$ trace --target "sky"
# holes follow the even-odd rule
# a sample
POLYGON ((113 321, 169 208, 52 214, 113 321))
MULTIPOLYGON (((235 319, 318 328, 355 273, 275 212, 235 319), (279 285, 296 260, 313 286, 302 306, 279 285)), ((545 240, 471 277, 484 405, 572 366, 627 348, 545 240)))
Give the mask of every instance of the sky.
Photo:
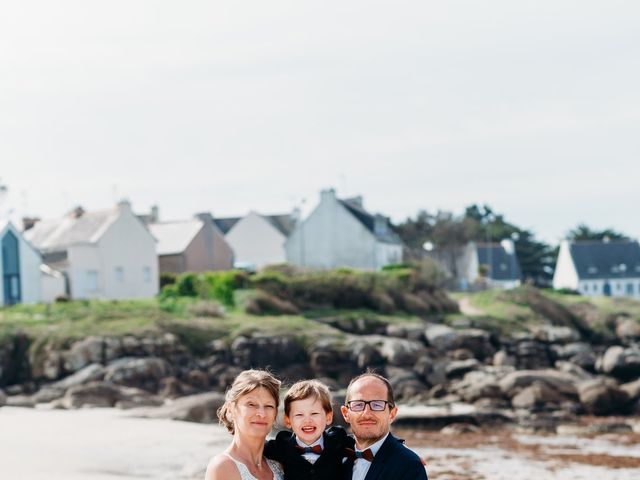
POLYGON ((334 187, 340 197, 363 195, 365 208, 401 221, 423 209, 461 214, 468 204, 487 204, 518 226, 532 230, 541 239, 554 244, 579 223, 640 236, 640 218, 634 213, 640 199, 640 1, 540 0, 534 2, 458 0, 245 1, 89 0, 23 0, 4 4, 0 21, 0 182, 8 188, 0 197, 0 215, 58 217, 78 204, 89 210, 106 208, 127 197, 139 214, 158 204, 162 220, 184 219, 205 210, 217 216, 238 216, 254 210, 265 214, 287 212, 298 206, 307 214, 318 202, 320 189, 334 187))

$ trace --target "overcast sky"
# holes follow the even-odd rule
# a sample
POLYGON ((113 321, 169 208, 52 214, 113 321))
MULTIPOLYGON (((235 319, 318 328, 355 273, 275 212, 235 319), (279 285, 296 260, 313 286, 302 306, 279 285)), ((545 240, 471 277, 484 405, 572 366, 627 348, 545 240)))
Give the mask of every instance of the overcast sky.
POLYGON ((486 203, 521 227, 530 228, 546 241, 555 242, 580 221, 597 228, 611 227, 640 237, 640 58, 640 2, 608 0, 467 1, 455 0, 246 1, 90 0, 6 1, 0 17, 0 181, 10 188, 0 204, 0 212, 55 217, 80 204, 89 209, 102 209, 127 196, 139 213, 158 203, 163 220, 186 218, 201 210, 219 216, 238 215, 253 210, 265 213, 285 212, 304 202, 305 212, 316 205, 321 188, 335 187, 339 196, 363 195, 365 206, 399 221, 421 209, 460 212, 471 203, 486 203))

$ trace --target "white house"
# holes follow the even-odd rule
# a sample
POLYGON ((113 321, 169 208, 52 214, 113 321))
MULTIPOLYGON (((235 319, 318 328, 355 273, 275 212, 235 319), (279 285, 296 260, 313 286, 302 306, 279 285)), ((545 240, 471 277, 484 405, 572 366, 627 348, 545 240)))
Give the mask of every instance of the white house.
POLYGON ((290 263, 320 269, 326 269, 342 267, 376 270, 386 265, 402 261, 403 244, 391 228, 388 218, 378 214, 373 216, 364 209, 361 197, 349 199, 337 199, 334 188, 321 191, 320 202, 307 218, 298 224, 286 242, 287 259, 290 263))
POLYGON ((233 250, 235 257, 235 266, 258 269, 270 264, 282 263, 286 261, 285 243, 296 223, 296 214, 264 215, 252 211, 244 217, 213 219, 217 226, 224 233, 227 241, 233 250))
POLYGON ((573 242, 564 239, 561 243, 553 280, 553 288, 558 289, 569 289, 577 291, 586 296, 607 296, 640 298, 640 246, 637 241, 595 241, 573 242))
POLYGON ((23 236, 10 221, 0 219, 0 241, 2 253, 0 260, 0 305, 11 305, 19 303, 36 303, 42 301, 42 290, 40 266, 42 261, 39 253, 23 236))
POLYGON ((130 202, 122 201, 114 208, 102 211, 86 212, 79 207, 61 219, 39 221, 33 226, 24 232, 25 237, 41 252, 44 262, 54 269, 63 272, 67 279, 70 297, 74 299, 124 299, 152 297, 158 293, 158 262, 156 252, 156 240, 145 226, 132 212, 130 202))

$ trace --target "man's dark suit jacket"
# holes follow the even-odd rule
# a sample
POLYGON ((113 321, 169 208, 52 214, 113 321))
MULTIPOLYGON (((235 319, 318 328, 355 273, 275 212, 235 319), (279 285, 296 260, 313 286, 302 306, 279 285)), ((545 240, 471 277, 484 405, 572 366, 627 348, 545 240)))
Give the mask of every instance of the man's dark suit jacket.
MULTIPOLYGON (((418 455, 405 446, 402 441, 389 434, 375 456, 364 480, 427 480, 427 475, 425 467, 418 455)), ((343 478, 345 480, 350 480, 352 476, 353 461, 348 460, 345 464, 347 472, 343 478)))
POLYGON ((267 441, 264 451, 266 457, 280 462, 283 466, 285 480, 340 480, 344 474, 343 460, 345 456, 345 448, 354 448, 354 439, 348 436, 342 427, 332 427, 323 433, 324 449, 314 464, 307 461, 295 447, 297 444, 295 436, 291 431, 282 431, 277 434, 276 439, 267 441))

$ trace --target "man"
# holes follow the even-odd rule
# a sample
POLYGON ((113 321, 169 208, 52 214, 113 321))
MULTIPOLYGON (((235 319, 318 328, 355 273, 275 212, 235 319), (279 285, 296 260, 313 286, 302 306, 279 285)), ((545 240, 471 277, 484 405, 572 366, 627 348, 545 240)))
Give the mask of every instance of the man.
POLYGON ((348 386, 345 404, 341 408, 342 415, 351 428, 355 438, 356 450, 350 453, 347 465, 352 466, 352 471, 345 475, 345 480, 427 480, 426 470, 420 458, 400 441, 390 434, 390 426, 397 414, 392 388, 388 380, 382 376, 374 373, 367 372, 353 379, 348 386))

